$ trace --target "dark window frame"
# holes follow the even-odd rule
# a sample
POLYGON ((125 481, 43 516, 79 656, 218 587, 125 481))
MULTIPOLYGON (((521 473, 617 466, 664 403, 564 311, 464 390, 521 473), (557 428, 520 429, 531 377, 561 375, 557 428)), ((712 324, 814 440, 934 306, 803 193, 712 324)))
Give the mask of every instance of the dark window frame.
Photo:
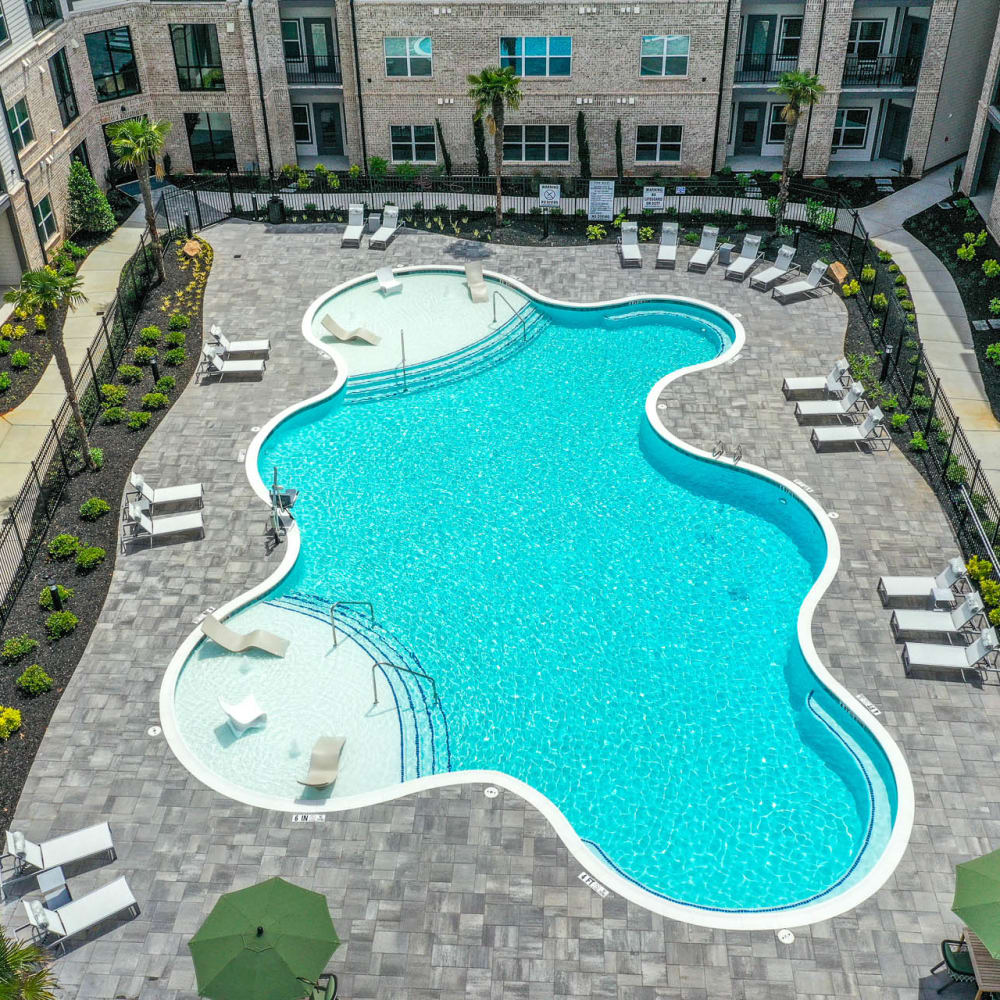
POLYGON ((296 144, 311 144, 313 141, 313 135, 311 115, 311 104, 291 104, 293 131, 296 144), (307 133, 307 138, 300 139, 295 131, 297 128, 305 126, 307 133), (296 121, 295 116, 297 109, 305 112, 303 121, 296 121))
POLYGON ((58 0, 25 0, 25 5, 32 34, 36 35, 63 19, 63 15, 58 0))
POLYGON ((221 51, 218 38, 217 26, 213 23, 168 24, 179 89, 183 92, 217 92, 226 90, 221 51), (183 64, 178 59, 178 40, 188 61, 183 64), (218 57, 217 64, 207 60, 212 58, 213 39, 214 35, 214 55, 218 57), (207 38, 198 37, 203 32, 207 38))
POLYGON ((26 96, 15 101, 6 111, 13 144, 15 152, 19 153, 35 140, 30 111, 26 96), (23 118, 15 114, 20 105, 24 105, 24 114, 23 118))
POLYGON ((570 163, 571 153, 570 126, 566 124, 530 123, 519 123, 504 125, 503 152, 503 162, 520 163, 570 163), (529 148, 543 147, 544 157, 528 157, 529 148), (551 129, 565 129, 566 135, 565 139, 552 136, 551 129), (567 155, 554 158, 550 154, 556 149, 561 152, 564 146, 567 155), (519 148, 520 156, 508 156, 508 148, 519 148), (538 134, 539 128, 544 130, 543 136, 538 134), (520 138, 515 137, 519 132, 520 138), (531 129, 532 135, 528 136, 531 129))
POLYGON ((93 176, 93 172, 86 140, 84 139, 70 151, 70 162, 76 160, 82 163, 93 176))
POLYGON ((37 204, 32 205, 32 211, 36 228, 43 245, 47 245, 50 240, 58 233, 58 222, 52 207, 50 193, 41 198, 37 204), (48 208, 47 212, 43 212, 43 207, 47 202, 48 208), (49 231, 49 225, 51 225, 51 231, 49 231))
POLYGON ((655 163, 675 163, 681 161, 683 153, 683 123, 668 123, 666 124, 639 124, 636 128, 635 159, 636 164, 655 163), (653 151, 653 157, 640 157, 640 148, 653 151), (643 129, 647 130, 656 129, 655 138, 642 135, 643 129), (665 130, 678 130, 677 138, 671 138, 672 134, 665 130), (672 153, 676 148, 676 156, 663 155, 668 152, 672 153))
POLYGON ((434 124, 407 124, 405 125, 390 125, 390 139, 391 161, 395 163, 407 162, 412 163, 431 164, 437 162, 437 144, 434 124), (431 148, 433 155, 429 158, 425 156, 418 156, 418 147, 426 151, 427 146, 431 148), (408 155, 404 156, 397 156, 397 147, 407 149, 408 155), (424 138, 417 139, 417 129, 423 129, 424 138), (403 135, 401 130, 406 130, 408 137, 403 135), (430 139, 426 137, 429 130, 430 139))
POLYGON ((231 113, 226 112, 205 111, 207 112, 188 112, 184 114, 185 129, 187 136, 193 171, 212 170, 216 172, 221 172, 227 168, 236 169, 237 163, 231 113), (232 161, 230 164, 227 158, 218 155, 216 140, 211 120, 213 116, 223 116, 229 119, 229 140, 232 147, 232 161), (192 141, 194 130, 200 123, 196 120, 204 117, 208 136, 208 141, 211 148, 211 167, 204 162, 196 163, 195 158, 195 151, 192 141))
POLYGON ((60 48, 48 61, 56 101, 63 127, 67 127, 70 123, 79 117, 79 107, 76 97, 70 68, 65 48, 60 48))
POLYGON ((102 103, 142 93, 142 88, 130 29, 126 24, 116 27, 85 34, 84 39, 86 45, 91 68, 91 74, 98 102, 102 103), (111 36, 122 31, 127 39, 131 61, 116 65, 116 54, 124 50, 112 48, 111 36), (107 59, 111 68, 111 72, 98 71, 94 64, 94 54, 103 41, 103 54, 107 59), (114 93, 105 93, 100 84, 111 81, 114 85, 114 93), (120 83, 126 76, 134 76, 134 89, 120 83))

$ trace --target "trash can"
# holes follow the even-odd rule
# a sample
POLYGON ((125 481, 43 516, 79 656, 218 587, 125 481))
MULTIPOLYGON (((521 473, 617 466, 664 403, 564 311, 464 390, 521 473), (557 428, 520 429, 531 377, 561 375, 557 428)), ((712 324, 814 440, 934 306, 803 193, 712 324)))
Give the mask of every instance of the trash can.
POLYGON ((285 222, 285 208, 281 198, 274 196, 268 201, 268 221, 273 224, 280 224, 285 222))

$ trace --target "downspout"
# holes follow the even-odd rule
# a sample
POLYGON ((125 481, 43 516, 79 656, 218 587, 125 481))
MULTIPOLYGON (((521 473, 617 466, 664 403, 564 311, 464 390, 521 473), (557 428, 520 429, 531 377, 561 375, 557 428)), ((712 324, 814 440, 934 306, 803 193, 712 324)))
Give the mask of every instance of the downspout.
POLYGON ((266 148, 268 157, 268 165, 269 173, 273 172, 274 165, 268 124, 263 81, 260 61, 257 35, 253 10, 253 0, 247 0, 247 6, 250 20, 252 39, 259 93, 262 110, 262 118, 266 148))
POLYGON ((713 141, 711 168, 711 172, 715 174, 716 166, 716 161, 719 132, 722 126, 721 115, 722 111, 723 85, 727 57, 726 52, 728 42, 730 14, 733 0, 727 0, 722 43, 722 58, 720 68, 719 85, 717 105, 716 126, 713 141))
POLYGON ((357 94, 362 157, 365 175, 368 176, 369 171, 365 124, 361 80, 361 72, 359 50, 356 26, 354 0, 349 0, 349 9, 350 13, 352 41, 355 65, 356 88, 357 94))
MULTIPOLYGON (((810 105, 808 111, 805 138, 803 144, 803 151, 800 163, 799 173, 803 175, 806 156, 809 142, 811 127, 811 122, 814 106, 810 105)), ((818 73, 818 69, 824 36, 827 0, 823 0, 823 4, 821 16, 820 30, 817 48, 816 63, 815 73, 818 73)))
MULTIPOLYGON (((3 116, 10 144, 19 177, 24 185, 27 197, 33 214, 34 203, 31 193, 30 183, 22 169, 18 153, 14 141, 13 134, 8 117, 4 112, 3 116)), ((48 258, 41 235, 32 218, 33 226, 42 256, 43 263, 48 264, 48 258)), ((0 91, 0 104, 3 108, 7 107, 1 88, 0 91)))

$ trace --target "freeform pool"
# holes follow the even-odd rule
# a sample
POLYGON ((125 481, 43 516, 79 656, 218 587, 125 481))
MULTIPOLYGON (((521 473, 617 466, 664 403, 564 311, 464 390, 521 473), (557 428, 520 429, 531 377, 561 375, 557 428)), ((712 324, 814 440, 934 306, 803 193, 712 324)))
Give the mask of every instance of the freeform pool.
MULTIPOLYGON (((286 661, 220 657, 203 643, 180 673, 173 694, 178 733, 196 759, 231 785, 297 801, 308 735, 343 729, 358 747, 329 799, 446 771, 497 770, 522 780, 554 803, 597 858, 651 894, 708 911, 784 911, 843 891, 868 876, 889 840, 897 802, 892 769, 880 744, 818 679, 803 657, 796 628, 800 608, 827 560, 827 539, 813 512, 784 486, 752 472, 706 461, 663 440, 642 412, 648 389, 663 373, 713 360, 731 345, 733 327, 719 311, 679 301, 644 301, 603 308, 569 308, 535 301, 524 310, 527 330, 509 321, 485 341, 494 348, 464 353, 403 395, 388 395, 384 380, 348 379, 345 389, 279 423, 258 455, 262 480, 275 465, 301 493, 296 511, 302 547, 289 576, 233 620, 236 628, 265 624, 294 639, 286 661), (373 602, 376 622, 357 608, 342 608, 338 617, 368 655, 433 675, 437 692, 418 675, 380 667, 385 703, 359 723, 362 696, 330 674, 315 635, 331 604, 347 599, 373 602), (226 735, 220 714, 203 708, 242 682, 269 709, 269 725, 237 741, 226 735), (395 747, 374 757, 365 747, 395 747)), ((400 316, 409 297, 453 294, 459 274, 404 274, 400 316)), ((333 297, 329 307, 350 308, 349 297, 372 294, 365 282, 333 297)))

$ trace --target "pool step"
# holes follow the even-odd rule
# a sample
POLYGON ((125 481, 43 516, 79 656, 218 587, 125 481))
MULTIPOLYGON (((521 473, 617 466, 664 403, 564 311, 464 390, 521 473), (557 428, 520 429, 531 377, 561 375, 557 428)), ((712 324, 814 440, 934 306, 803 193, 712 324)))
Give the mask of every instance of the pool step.
POLYGON ((461 380, 495 365, 521 350, 547 328, 551 321, 536 309, 529 307, 522 312, 523 318, 513 317, 487 337, 465 348, 442 357, 406 367, 405 377, 400 369, 353 376, 348 379, 345 394, 345 403, 363 403, 438 387, 461 380))

